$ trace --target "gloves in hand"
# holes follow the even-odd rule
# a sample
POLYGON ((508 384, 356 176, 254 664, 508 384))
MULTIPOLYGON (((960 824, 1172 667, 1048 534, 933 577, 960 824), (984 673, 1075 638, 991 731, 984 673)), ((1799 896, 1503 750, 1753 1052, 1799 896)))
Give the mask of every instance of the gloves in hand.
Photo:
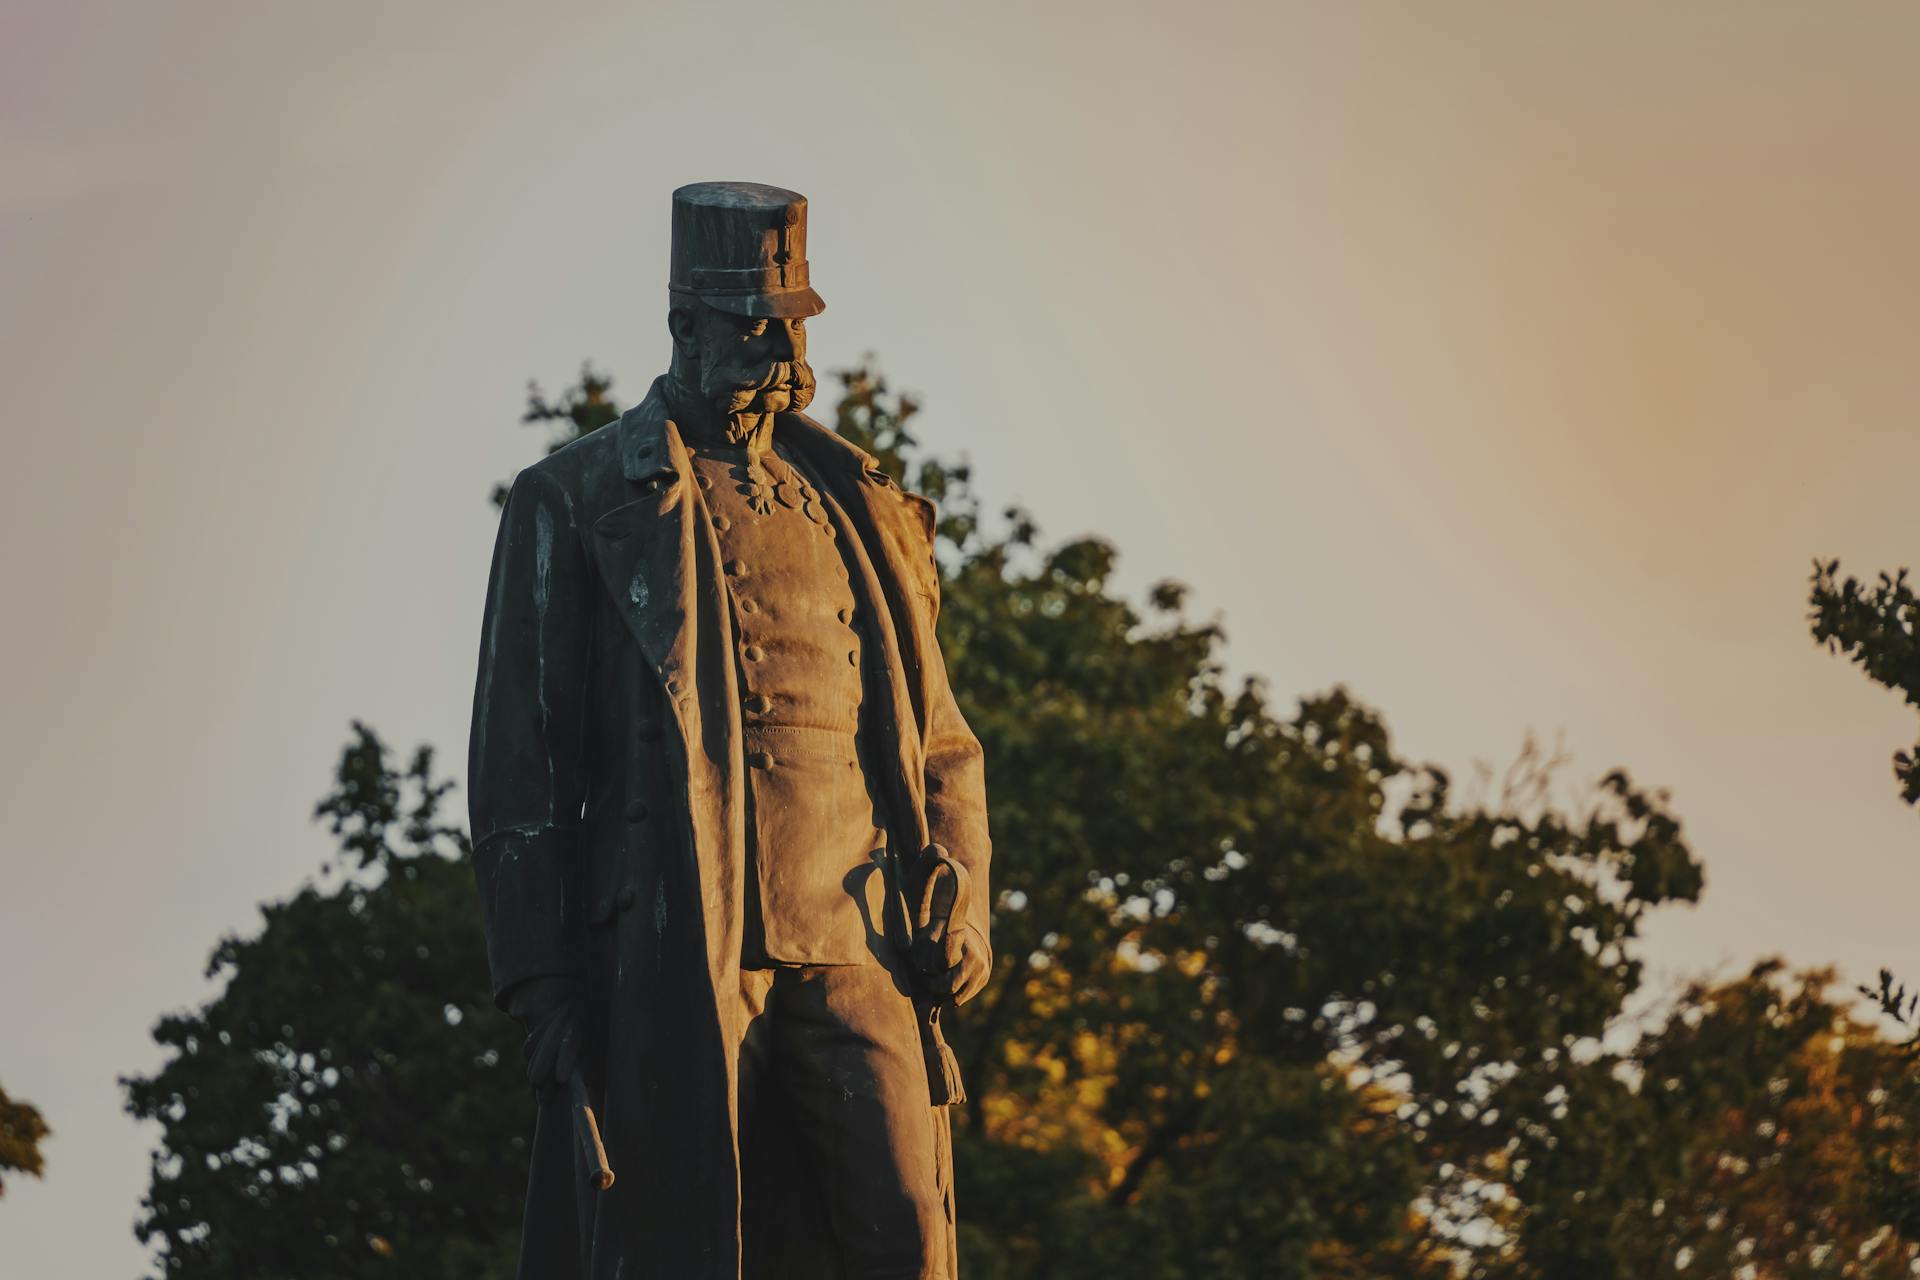
POLYGON ((926 988, 930 994, 950 998, 957 1004, 964 1004, 984 988, 991 976, 992 964, 991 950, 982 934, 970 923, 953 930, 947 940, 951 965, 946 970, 927 976, 926 988))
POLYGON ((584 1008, 576 982, 563 976, 527 979, 513 987, 508 995, 508 1011, 527 1034, 523 1047, 529 1084, 537 1088, 553 1084, 565 1085, 578 1067, 584 1046, 585 1030, 584 1008))
POLYGON ((913 917, 909 954, 913 968, 921 975, 923 988, 929 995, 963 1004, 984 988, 992 972, 991 950, 985 935, 966 921, 971 892, 971 876, 963 865, 952 859, 940 844, 932 844, 920 856, 926 870, 918 889, 918 906, 913 917))

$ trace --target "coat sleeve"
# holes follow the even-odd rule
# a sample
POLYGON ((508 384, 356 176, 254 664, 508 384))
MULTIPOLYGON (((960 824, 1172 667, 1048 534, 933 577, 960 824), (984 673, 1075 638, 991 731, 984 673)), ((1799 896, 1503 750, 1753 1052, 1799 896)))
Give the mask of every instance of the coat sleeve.
MULTIPOLYGON (((967 869, 971 892, 968 920, 991 946, 992 893, 989 877, 991 854, 982 747, 957 706, 936 639, 932 646, 929 696, 925 767, 925 808, 930 838, 967 869)), ((933 575, 932 615, 938 619, 938 572, 933 575)))
POLYGON ((469 804, 474 866, 495 1001, 505 1007, 508 991, 519 981, 540 976, 582 976, 585 968, 579 839, 586 785, 582 750, 592 579, 570 497, 543 469, 528 468, 515 479, 505 504, 494 550, 483 623, 469 751, 469 804))

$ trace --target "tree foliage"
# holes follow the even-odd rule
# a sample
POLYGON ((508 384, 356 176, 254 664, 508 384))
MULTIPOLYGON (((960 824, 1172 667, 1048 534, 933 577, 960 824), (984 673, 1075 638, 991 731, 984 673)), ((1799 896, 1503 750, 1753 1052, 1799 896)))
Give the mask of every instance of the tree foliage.
MULTIPOLYGON (((40 1177, 44 1171, 44 1159, 39 1146, 51 1133, 40 1112, 29 1102, 12 1098, 0 1087, 0 1174, 19 1173, 40 1177)), ((4 1176, 0 1176, 0 1194, 4 1194, 4 1176)))
POLYGON ((488 998, 465 835, 440 815, 450 784, 435 777, 427 747, 397 768, 372 730, 356 724, 330 792, 316 810, 340 843, 340 855, 316 883, 264 909, 264 926, 255 937, 223 939, 209 961, 208 976, 224 982, 220 995, 199 1011, 163 1017, 153 1033, 170 1057, 154 1076, 124 1080, 132 1113, 163 1128, 136 1234, 153 1248, 161 1274, 201 1278, 510 1276, 524 1186, 528 1100, 511 1026, 488 998))
POLYGON ((1611 1219, 1609 1246, 1629 1276, 1657 1275, 1681 1262, 1694 1274, 1709 1276, 1889 1278, 1913 1274, 1920 1247, 1911 1214, 1888 1201, 1886 1172, 1906 1176, 1920 1156, 1920 1106, 1903 1047, 1888 1042, 1830 994, 1831 971, 1788 975, 1779 961, 1765 961, 1736 981, 1688 986, 1665 1025, 1638 1047, 1630 1060, 1640 1086, 1612 1115, 1613 1167, 1625 1164, 1634 1177, 1634 1194, 1611 1219))
MULTIPOLYGON (((1873 681, 1900 694, 1909 706, 1920 707, 1920 603, 1908 581, 1909 569, 1902 567, 1892 574, 1881 572, 1871 587, 1850 575, 1841 579, 1839 560, 1815 561, 1810 591, 1810 622, 1813 638, 1831 652, 1845 655, 1873 681)), ((1878 987, 1860 989, 1901 1032, 1903 1054, 1909 1069, 1900 1087, 1909 1095, 1920 1088, 1920 992, 1911 993, 1888 969, 1880 970, 1878 987)), ((1873 1167, 1877 1197, 1886 1216, 1910 1238, 1920 1235, 1920 1165, 1889 1159, 1878 1160, 1873 1167)), ((1893 772, 1903 800, 1910 805, 1920 803, 1920 747, 1894 752, 1893 772)))
MULTIPOLYGON (((1920 607, 1904 567, 1893 574, 1882 572, 1872 587, 1851 576, 1840 579, 1838 559, 1815 563, 1810 594, 1812 635, 1831 652, 1845 655, 1873 681, 1901 694, 1907 704, 1920 709, 1920 607)), ((1904 801, 1911 805, 1920 803, 1920 747, 1895 752, 1892 767, 1904 801)))

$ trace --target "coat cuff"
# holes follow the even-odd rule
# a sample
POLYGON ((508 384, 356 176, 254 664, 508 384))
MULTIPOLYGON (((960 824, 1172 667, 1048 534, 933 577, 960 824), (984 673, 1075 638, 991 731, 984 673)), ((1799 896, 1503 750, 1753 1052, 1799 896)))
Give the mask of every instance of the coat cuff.
POLYGON ((541 976, 583 977, 586 969, 583 931, 578 891, 578 833, 575 829, 546 826, 495 830, 474 847, 473 862, 495 1004, 505 1010, 508 992, 519 982, 541 976))

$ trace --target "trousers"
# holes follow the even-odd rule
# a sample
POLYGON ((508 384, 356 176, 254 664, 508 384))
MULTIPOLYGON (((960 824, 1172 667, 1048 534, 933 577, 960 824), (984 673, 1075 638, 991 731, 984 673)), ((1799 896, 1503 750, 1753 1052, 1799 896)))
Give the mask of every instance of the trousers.
POLYGON ((748 1022, 739 1054, 738 1099, 743 1175, 743 1274, 756 1280, 826 1274, 858 1280, 950 1280, 947 1263, 949 1156, 937 1136, 911 997, 894 965, 870 964, 841 966, 786 966, 742 970, 741 997, 748 1022), (787 1207, 787 1219, 772 1218, 762 1207, 776 1201, 787 1207))

